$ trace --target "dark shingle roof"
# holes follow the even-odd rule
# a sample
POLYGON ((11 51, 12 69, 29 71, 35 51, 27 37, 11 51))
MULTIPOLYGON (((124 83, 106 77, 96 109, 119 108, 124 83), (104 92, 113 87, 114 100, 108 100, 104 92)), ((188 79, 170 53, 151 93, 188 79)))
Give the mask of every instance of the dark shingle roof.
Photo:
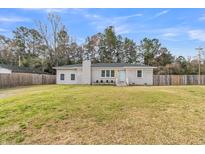
MULTIPOLYGON (((122 63, 94 63, 96 64, 91 64, 91 67, 152 67, 147 65, 141 64, 136 64, 122 63)), ((65 65, 58 67, 55 68, 61 68, 72 67, 70 68, 75 67, 82 67, 82 64, 74 64, 70 65, 65 65)))
POLYGON ((136 64, 122 63, 98 63, 90 65, 93 67, 145 67, 145 66, 149 67, 149 66, 141 64, 136 64))
POLYGON ((11 70, 12 72, 21 73, 36 73, 41 74, 42 72, 41 71, 37 69, 33 69, 26 67, 21 67, 12 65, 0 64, 1 69, 2 68, 5 68, 11 70))
POLYGON ((72 65, 68 65, 58 66, 61 67, 82 67, 82 64, 70 64, 72 65))

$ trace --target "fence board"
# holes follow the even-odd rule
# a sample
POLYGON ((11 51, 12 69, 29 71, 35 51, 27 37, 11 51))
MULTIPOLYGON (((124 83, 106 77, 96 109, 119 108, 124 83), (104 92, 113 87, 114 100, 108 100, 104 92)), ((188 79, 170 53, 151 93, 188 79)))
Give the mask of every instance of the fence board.
POLYGON ((19 86, 33 85, 48 84, 55 84, 56 80, 56 76, 54 75, 37 74, 25 73, 12 73, 10 74, 0 74, 0 88, 14 87, 19 86))
POLYGON ((200 86, 201 85, 205 85, 205 75, 201 75, 200 78, 199 77, 198 75, 154 75, 153 78, 153 85, 160 86, 177 85, 198 85, 200 83, 200 86), (199 78, 200 80, 200 81, 199 83, 199 78))
MULTIPOLYGON (((39 74, 23 73, 13 73, 11 74, 0 74, 0 88, 12 87, 21 86, 32 85, 51 84, 55 84, 56 80, 56 76, 54 75, 39 74)), ((199 84, 198 79, 199 81, 199 76, 197 75, 154 75, 153 78, 153 85, 159 86, 178 85, 197 85, 199 84)), ((205 75, 201 75, 200 78, 200 83, 201 85, 205 85, 205 75)))

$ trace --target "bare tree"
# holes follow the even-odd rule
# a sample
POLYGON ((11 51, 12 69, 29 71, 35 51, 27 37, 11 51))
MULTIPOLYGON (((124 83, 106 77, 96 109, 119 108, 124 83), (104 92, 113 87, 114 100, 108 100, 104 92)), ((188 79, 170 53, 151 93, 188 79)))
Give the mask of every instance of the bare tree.
POLYGON ((61 17, 55 14, 50 13, 49 15, 48 13, 48 24, 44 23, 43 23, 40 21, 37 22, 37 26, 40 33, 44 41, 46 47, 44 55, 45 56, 44 59, 48 58, 49 64, 48 64, 50 68, 54 66, 58 66, 59 64, 60 58, 59 60, 60 51, 58 50, 59 42, 60 42, 59 40, 60 38, 58 37, 64 27, 61 21, 61 17))

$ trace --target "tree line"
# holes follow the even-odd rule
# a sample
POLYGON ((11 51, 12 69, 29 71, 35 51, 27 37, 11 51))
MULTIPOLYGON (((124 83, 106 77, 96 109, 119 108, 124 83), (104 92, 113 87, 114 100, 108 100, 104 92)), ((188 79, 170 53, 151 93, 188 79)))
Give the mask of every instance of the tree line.
MULTIPOLYGON (((146 38, 142 39, 139 44, 127 37, 123 37, 120 35, 116 34, 114 27, 112 26, 107 27, 103 32, 100 32, 92 36, 87 37, 84 43, 80 45, 70 36, 66 27, 61 21, 60 15, 52 14, 48 14, 47 22, 37 21, 36 24, 36 28, 29 28, 24 26, 18 27, 13 31, 13 37, 9 38, 0 34, 0 63, 3 64, 23 66, 33 69, 38 69, 43 72, 54 73, 52 67, 57 66, 80 63, 86 58, 89 57, 93 63, 140 63, 152 66, 156 66, 155 74, 198 74, 198 63, 197 59, 187 59, 182 56, 175 56, 165 47, 160 43, 159 39, 153 38, 155 39, 146 38)), ((205 66, 203 62, 200 73, 205 74, 205 66)))

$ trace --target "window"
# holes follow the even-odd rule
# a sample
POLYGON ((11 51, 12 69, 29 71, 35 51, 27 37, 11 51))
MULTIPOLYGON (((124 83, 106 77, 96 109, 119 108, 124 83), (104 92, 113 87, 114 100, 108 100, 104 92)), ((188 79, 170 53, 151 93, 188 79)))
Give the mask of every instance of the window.
POLYGON ((75 74, 71 74, 71 80, 75 80, 75 74))
POLYGON ((60 80, 64 80, 65 76, 64 74, 60 74, 60 80))
POLYGON ((114 77, 115 75, 115 74, 114 70, 111 70, 111 77, 114 77))
POLYGON ((137 77, 142 77, 142 70, 137 70, 137 77))
POLYGON ((110 70, 106 70, 106 77, 110 77, 110 70))
POLYGON ((115 75, 115 71, 113 70, 101 70, 101 77, 114 77, 115 75))
POLYGON ((105 70, 102 70, 101 73, 101 77, 105 77, 105 70))

